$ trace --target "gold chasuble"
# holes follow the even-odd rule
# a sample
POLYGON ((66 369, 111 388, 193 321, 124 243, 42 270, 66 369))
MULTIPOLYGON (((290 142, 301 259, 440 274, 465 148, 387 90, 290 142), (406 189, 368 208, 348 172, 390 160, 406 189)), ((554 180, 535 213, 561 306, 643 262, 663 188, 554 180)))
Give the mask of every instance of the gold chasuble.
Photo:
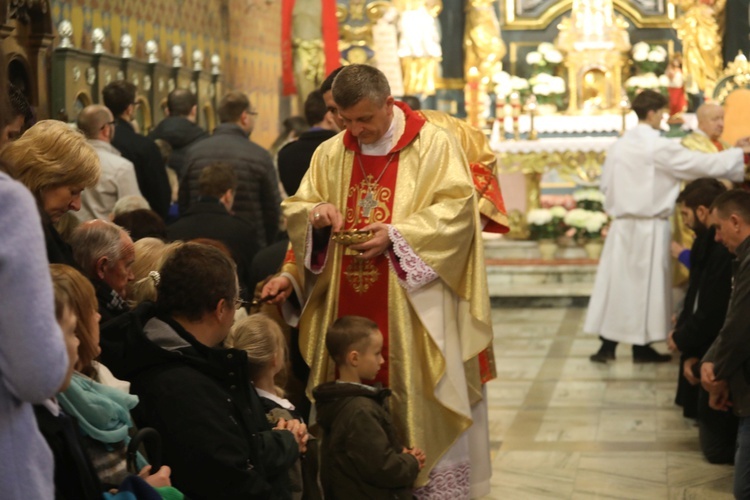
POLYGON ((419 112, 428 122, 448 130, 458 141, 467 158, 477 194, 480 214, 486 218, 486 223, 482 231, 496 233, 506 233, 510 230, 503 198, 497 176, 497 157, 490 147, 487 138, 484 133, 467 122, 456 118, 446 113, 434 110, 420 110, 419 112))
POLYGON ((313 387, 335 378, 335 366, 325 347, 325 335, 330 324, 341 315, 354 314, 375 320, 384 336, 384 365, 377 379, 392 389, 391 407, 393 419, 405 445, 423 448, 428 460, 416 483, 423 487, 431 476, 435 486, 447 478, 464 474, 468 488, 468 471, 482 469, 469 454, 473 416, 471 402, 481 398, 480 372, 477 368, 477 358, 492 342, 492 329, 477 200, 471 174, 455 140, 447 131, 430 123, 398 101, 394 113, 402 114, 403 127, 394 133, 395 146, 384 156, 363 155, 357 140, 347 131, 323 143, 314 154, 311 165, 296 194, 283 202, 292 247, 281 272, 290 277, 303 308, 299 322, 301 352, 311 369, 307 392, 309 397, 313 387), (308 215, 321 202, 331 203, 344 215, 344 230, 358 229, 375 222, 389 224, 392 246, 383 254, 366 262, 345 254, 344 247, 320 238, 308 223, 308 215), (412 272, 421 265, 437 275, 437 279, 419 284, 419 273, 412 272))

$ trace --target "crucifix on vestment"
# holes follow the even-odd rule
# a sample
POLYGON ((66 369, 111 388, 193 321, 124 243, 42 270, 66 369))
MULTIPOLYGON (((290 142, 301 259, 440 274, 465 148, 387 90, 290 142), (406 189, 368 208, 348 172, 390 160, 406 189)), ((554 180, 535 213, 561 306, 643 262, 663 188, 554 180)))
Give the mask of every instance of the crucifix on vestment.
POLYGON ((363 216, 369 219, 371 211, 378 206, 378 202, 375 198, 371 189, 368 189, 364 198, 360 199, 358 202, 359 207, 362 209, 363 216))

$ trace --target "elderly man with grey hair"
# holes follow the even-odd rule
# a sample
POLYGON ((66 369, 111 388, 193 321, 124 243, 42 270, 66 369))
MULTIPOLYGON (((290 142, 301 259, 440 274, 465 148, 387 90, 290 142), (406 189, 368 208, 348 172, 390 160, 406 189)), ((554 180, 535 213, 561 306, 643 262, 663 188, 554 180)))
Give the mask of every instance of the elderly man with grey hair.
POLYGON ((111 143, 115 133, 114 118, 110 110, 102 105, 91 105, 84 108, 80 113, 77 120, 77 126, 84 134, 89 142, 94 148, 101 161, 101 174, 98 184, 92 189, 87 189, 82 193, 81 206, 78 217, 83 221, 99 218, 103 219, 108 217, 112 212, 117 201, 127 196, 141 196, 137 181, 134 165, 128 160, 122 157, 120 153, 111 143))
POLYGON ((97 219, 82 224, 74 230, 71 239, 74 257, 78 266, 94 285, 99 306, 100 321, 103 323, 129 310, 126 300, 126 285, 134 279, 132 268, 135 257, 135 251, 133 241, 125 230, 111 222, 97 219))

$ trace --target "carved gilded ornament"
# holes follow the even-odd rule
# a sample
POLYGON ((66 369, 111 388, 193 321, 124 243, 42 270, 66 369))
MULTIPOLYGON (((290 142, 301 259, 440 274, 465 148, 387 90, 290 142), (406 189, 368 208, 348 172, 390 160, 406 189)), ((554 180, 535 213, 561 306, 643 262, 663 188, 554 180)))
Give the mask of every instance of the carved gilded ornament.
POLYGON ((723 63, 721 51, 721 29, 717 19, 723 17, 724 0, 672 0, 680 9, 680 16, 674 21, 673 26, 682 44, 682 67, 686 80, 686 89, 690 92, 695 93, 699 90, 711 95, 721 73, 723 63))
MULTIPOLYGON (((575 0, 565 0, 550 2, 548 8, 542 10, 538 17, 526 17, 521 15, 516 0, 502 0, 504 5, 504 14, 502 28, 506 30, 545 30, 551 22, 571 9, 575 0)), ((640 29, 645 28, 671 28, 672 22, 675 18, 675 9, 671 2, 667 4, 663 12, 652 14, 645 14, 636 8, 631 0, 613 0, 613 4, 616 10, 624 14, 633 21, 634 26, 640 29)))
POLYGON ((722 105, 730 93, 738 89, 750 87, 750 64, 745 56, 740 52, 737 57, 733 61, 729 63, 724 71, 720 76, 717 84, 714 90, 713 98, 722 105))
POLYGON ((373 39, 372 26, 380 19, 391 6, 391 2, 381 0, 370 2, 363 0, 352 0, 349 6, 338 4, 336 14, 339 25, 339 41, 338 46, 342 56, 342 64, 348 64, 369 63, 374 53, 372 52, 373 39))
POLYGON ((464 74, 466 75, 471 67, 478 68, 481 78, 491 81, 493 76, 502 71, 502 59, 508 51, 501 37, 499 23, 492 0, 468 0, 466 8, 466 22, 464 40, 465 61, 464 74))
POLYGON ((601 166, 604 162, 606 152, 602 151, 542 151, 530 153, 499 153, 499 159, 503 172, 514 173, 524 173, 526 180, 526 211, 540 207, 541 181, 543 173, 553 170, 557 171, 563 179, 573 182, 583 181, 589 183, 594 182, 601 174, 601 166))

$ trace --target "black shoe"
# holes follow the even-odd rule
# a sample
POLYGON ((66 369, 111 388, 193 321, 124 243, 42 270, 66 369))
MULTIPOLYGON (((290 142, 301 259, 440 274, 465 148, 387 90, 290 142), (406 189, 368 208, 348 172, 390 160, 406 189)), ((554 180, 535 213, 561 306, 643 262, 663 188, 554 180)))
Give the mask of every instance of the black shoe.
POLYGON ((633 351, 633 362, 638 364, 649 363, 661 363, 670 362, 673 357, 669 354, 661 354, 649 346, 634 346, 633 351))
POLYGON ((590 361, 598 363, 605 363, 605 364, 609 361, 615 360, 615 352, 607 351, 600 349, 597 353, 593 354, 589 357, 590 361))

